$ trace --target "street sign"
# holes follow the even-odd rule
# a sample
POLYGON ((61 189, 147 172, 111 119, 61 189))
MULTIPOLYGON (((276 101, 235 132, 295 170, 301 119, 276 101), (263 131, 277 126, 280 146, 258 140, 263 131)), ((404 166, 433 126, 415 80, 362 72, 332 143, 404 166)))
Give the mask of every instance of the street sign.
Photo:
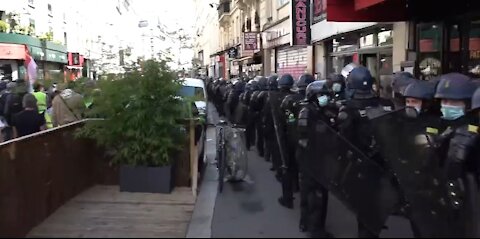
POLYGON ((257 32, 245 32, 244 35, 244 48, 242 48, 246 51, 256 50, 257 48, 257 32))

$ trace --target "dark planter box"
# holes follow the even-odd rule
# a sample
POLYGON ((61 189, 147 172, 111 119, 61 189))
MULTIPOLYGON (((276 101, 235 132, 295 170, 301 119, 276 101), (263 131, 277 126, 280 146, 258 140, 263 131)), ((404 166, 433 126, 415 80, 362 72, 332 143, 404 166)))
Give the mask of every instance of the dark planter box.
POLYGON ((173 173, 173 166, 159 167, 139 167, 123 165, 120 168, 119 180, 120 188, 120 192, 147 193, 161 193, 168 194, 172 191, 174 186, 173 173))

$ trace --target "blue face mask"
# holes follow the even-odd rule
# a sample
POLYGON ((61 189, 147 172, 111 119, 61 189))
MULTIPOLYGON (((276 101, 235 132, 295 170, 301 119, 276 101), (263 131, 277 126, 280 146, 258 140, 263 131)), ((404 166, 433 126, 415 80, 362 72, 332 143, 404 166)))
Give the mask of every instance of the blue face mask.
POLYGON ((340 93, 342 89, 342 85, 339 83, 334 83, 332 87, 333 92, 338 93, 339 91, 340 93))
POLYGON ((320 106, 324 107, 324 106, 328 105, 329 98, 327 97, 329 96, 324 96, 326 95, 318 97, 318 101, 320 106))
POLYGON ((465 111, 463 107, 459 106, 455 106, 443 105, 442 104, 441 111, 443 115, 443 119, 448 120, 455 120, 465 115, 465 111))

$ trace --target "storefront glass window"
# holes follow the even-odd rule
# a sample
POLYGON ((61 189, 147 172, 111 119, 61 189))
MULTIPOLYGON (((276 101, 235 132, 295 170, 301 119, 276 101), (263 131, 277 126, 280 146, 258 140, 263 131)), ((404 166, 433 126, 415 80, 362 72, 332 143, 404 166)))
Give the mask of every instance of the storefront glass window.
POLYGON ((393 31, 391 30, 385 30, 387 31, 382 31, 378 33, 378 45, 381 46, 393 45, 393 31))
POLYGON ((419 43, 418 43, 420 51, 419 56, 419 67, 422 75, 427 78, 441 74, 441 65, 442 35, 442 29, 441 25, 434 23, 429 24, 422 24, 419 28, 419 43))
POLYGON ((471 22, 470 32, 469 37, 469 54, 468 71, 472 74, 477 77, 480 77, 480 20, 476 20, 471 22))
POLYGON ((328 73, 328 74, 333 73, 340 73, 345 66, 353 62, 353 55, 345 55, 343 56, 338 56, 332 57, 332 69, 328 73))
POLYGON ((448 58, 447 57, 448 63, 448 72, 460 72, 461 70, 461 54, 460 47, 461 49, 460 40, 460 35, 459 26, 458 24, 454 24, 449 27, 449 30, 450 40, 448 58))
POLYGON ((351 35, 350 35, 339 38, 333 40, 333 52, 352 51, 353 51, 358 49, 358 39, 359 39, 358 35, 353 34, 351 35))
POLYGON ((11 64, 2 64, 0 61, 0 80, 6 80, 11 81, 13 79, 12 76, 13 71, 12 68, 11 64))
POLYGON ((379 76, 379 81, 378 79, 379 87, 379 92, 381 97, 386 98, 390 98, 392 95, 391 83, 393 71, 393 59, 392 54, 380 54, 379 76))
POLYGON ((369 47, 373 47, 375 46, 374 39, 374 34, 369 34, 371 35, 367 35, 360 38, 360 47, 363 48, 369 47))

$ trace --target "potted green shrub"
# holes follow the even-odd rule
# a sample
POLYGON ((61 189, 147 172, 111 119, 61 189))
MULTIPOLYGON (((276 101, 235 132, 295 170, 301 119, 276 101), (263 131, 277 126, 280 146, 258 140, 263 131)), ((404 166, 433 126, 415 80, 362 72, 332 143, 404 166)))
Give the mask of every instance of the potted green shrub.
POLYGON ((178 120, 182 115, 181 103, 175 95, 180 86, 171 70, 167 67, 166 62, 147 61, 144 65, 142 72, 135 70, 126 74, 123 78, 118 77, 98 82, 100 93, 94 97, 94 105, 89 114, 95 117, 101 117, 105 120, 91 122, 85 125, 80 134, 94 139, 101 145, 113 153, 113 163, 120 166, 120 190, 130 192, 169 193, 173 188, 173 173, 174 163, 171 159, 178 151, 181 144, 185 140, 186 134, 178 120))

